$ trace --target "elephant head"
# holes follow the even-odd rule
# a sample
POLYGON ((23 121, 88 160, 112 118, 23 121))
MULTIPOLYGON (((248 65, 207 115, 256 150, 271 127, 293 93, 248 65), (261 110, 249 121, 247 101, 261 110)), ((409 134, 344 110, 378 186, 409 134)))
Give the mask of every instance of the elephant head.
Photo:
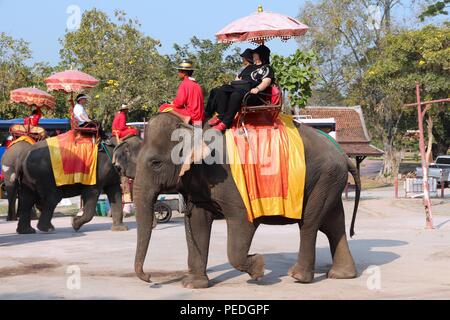
POLYGON ((135 178, 136 174, 136 168, 137 158, 143 144, 142 139, 136 136, 134 136, 125 140, 116 146, 114 150, 113 157, 113 165, 117 170, 120 175, 133 179, 135 178))
MULTIPOLYGON (((160 193, 170 190, 175 190, 179 184, 182 176, 189 170, 191 163, 198 159, 194 159, 194 155, 200 154, 194 147, 199 144, 192 144, 194 148, 186 148, 190 150, 179 148, 179 141, 173 141, 174 132, 184 131, 184 139, 194 139, 194 132, 193 128, 185 124, 177 116, 167 113, 157 115, 149 121, 145 135, 144 145, 139 154, 137 162, 136 177, 134 185, 134 196, 136 207, 137 235, 137 245, 135 261, 135 272, 140 279, 146 282, 150 282, 150 274, 144 273, 143 268, 151 237, 154 215, 154 205, 160 193), (179 155, 179 159, 173 158, 179 155)), ((200 143, 201 148, 200 153, 202 158, 206 157, 207 148, 204 143, 200 143)))

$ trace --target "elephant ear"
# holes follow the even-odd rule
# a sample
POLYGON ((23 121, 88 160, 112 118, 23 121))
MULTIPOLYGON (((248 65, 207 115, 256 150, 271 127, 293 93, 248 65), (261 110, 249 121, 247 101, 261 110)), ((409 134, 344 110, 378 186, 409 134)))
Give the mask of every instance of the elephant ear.
POLYGON ((211 150, 206 144, 203 140, 200 144, 191 150, 190 155, 187 156, 181 168, 179 176, 180 177, 184 176, 186 172, 187 172, 191 169, 191 165, 194 163, 201 163, 201 161, 205 159, 210 155, 211 151, 211 150))
MULTIPOLYGON (((195 163, 199 164, 211 154, 211 150, 202 139, 200 143, 194 143, 194 147, 189 153, 186 157, 180 171, 179 177, 182 177, 187 172, 191 169, 191 164, 195 163)), ((193 131, 196 129, 189 124, 181 123, 178 127, 183 127, 193 131)))

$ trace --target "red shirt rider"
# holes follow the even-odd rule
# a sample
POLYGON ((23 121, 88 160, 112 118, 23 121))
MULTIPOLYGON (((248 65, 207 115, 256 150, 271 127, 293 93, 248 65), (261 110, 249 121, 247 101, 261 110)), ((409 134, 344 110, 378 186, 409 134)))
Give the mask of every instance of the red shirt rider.
POLYGON ((30 125, 35 127, 39 126, 39 122, 42 116, 42 114, 40 108, 38 108, 34 110, 31 116, 25 118, 24 121, 24 125, 26 126, 30 125))
POLYGON ((116 136, 118 135, 120 140, 121 139, 130 136, 137 135, 139 134, 138 130, 134 128, 127 126, 127 114, 129 110, 128 106, 126 105, 122 105, 119 112, 117 113, 115 117, 112 125, 113 135, 116 136))
POLYGON ((160 107, 160 112, 168 112, 173 110, 183 115, 191 118, 192 123, 196 124, 200 124, 204 121, 205 115, 203 90, 200 85, 191 77, 194 71, 191 61, 184 60, 177 69, 179 71, 178 75, 183 80, 179 87, 177 95, 172 104, 165 104, 160 107))

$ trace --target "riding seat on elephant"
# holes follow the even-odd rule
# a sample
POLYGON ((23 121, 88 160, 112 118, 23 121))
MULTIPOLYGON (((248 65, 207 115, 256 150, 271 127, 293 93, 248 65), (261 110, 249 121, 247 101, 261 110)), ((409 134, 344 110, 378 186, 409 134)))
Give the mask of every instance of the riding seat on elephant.
MULTIPOLYGON (((314 278, 317 233, 321 231, 328 237, 334 264, 328 272, 328 278, 341 279, 355 278, 357 274, 355 264, 349 249, 345 227, 345 218, 342 196, 350 172, 357 183, 357 194, 351 229, 352 236, 359 202, 361 184, 358 171, 352 161, 329 139, 312 128, 302 125, 293 125, 300 135, 304 144, 305 176, 301 219, 292 219, 278 216, 249 219, 248 210, 234 177, 226 151, 229 141, 221 134, 214 137, 215 144, 220 146, 208 155, 198 143, 193 153, 198 157, 186 158, 186 162, 173 162, 173 156, 185 151, 179 149, 179 141, 173 141, 173 133, 181 129, 188 131, 191 140, 196 136, 192 127, 186 125, 178 116, 168 113, 162 113, 152 118, 147 125, 144 144, 137 161, 136 178, 134 185, 134 198, 137 210, 137 245, 135 261, 135 272, 142 281, 150 282, 151 275, 144 272, 144 264, 152 233, 154 206, 160 194, 176 188, 186 198, 188 211, 185 217, 189 273, 183 281, 183 286, 187 288, 205 288, 209 286, 209 280, 206 272, 212 224, 215 215, 221 215, 225 217, 228 229, 228 258, 231 265, 240 271, 248 273, 255 281, 264 277, 264 259, 261 255, 249 253, 255 232, 261 224, 283 225, 288 224, 297 224, 301 231, 298 261, 289 271, 289 275, 302 283, 311 283, 314 278), (210 160, 220 158, 220 162, 210 160)), ((203 130, 203 136, 208 135, 212 131, 208 124, 203 130)))
POLYGON ((62 199, 80 196, 84 205, 82 217, 73 217, 72 226, 77 231, 85 224, 91 221, 95 215, 97 202, 102 192, 106 193, 111 204, 113 224, 112 231, 125 231, 129 229, 123 222, 122 194, 120 180, 121 176, 135 178, 136 159, 142 145, 142 140, 136 136, 130 137, 118 145, 101 143, 99 147, 92 148, 93 141, 92 137, 88 136, 81 137, 71 130, 66 134, 34 144, 21 162, 18 174, 20 183, 19 198, 19 212, 20 218, 17 230, 18 234, 26 234, 35 233, 35 229, 30 226, 30 213, 33 205, 38 204, 42 209, 37 228, 43 232, 49 232, 55 229, 51 223, 55 209, 62 199), (74 139, 85 139, 76 141, 81 149, 74 149, 74 139), (95 156, 90 152, 95 152, 95 156))

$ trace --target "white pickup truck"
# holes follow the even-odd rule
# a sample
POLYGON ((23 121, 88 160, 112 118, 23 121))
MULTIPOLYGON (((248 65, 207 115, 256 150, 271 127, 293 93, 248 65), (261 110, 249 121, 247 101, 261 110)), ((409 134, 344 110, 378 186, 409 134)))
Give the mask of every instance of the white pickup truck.
MULTIPOLYGON (((446 155, 448 156, 439 156, 436 160, 436 162, 430 165, 429 168, 429 177, 431 178, 435 178, 437 181, 439 185, 440 183, 442 178, 442 174, 444 175, 443 176, 445 187, 448 187, 450 182, 450 155, 446 155)), ((423 178, 423 172, 422 167, 418 167, 416 170, 416 176, 419 178, 423 178)))

